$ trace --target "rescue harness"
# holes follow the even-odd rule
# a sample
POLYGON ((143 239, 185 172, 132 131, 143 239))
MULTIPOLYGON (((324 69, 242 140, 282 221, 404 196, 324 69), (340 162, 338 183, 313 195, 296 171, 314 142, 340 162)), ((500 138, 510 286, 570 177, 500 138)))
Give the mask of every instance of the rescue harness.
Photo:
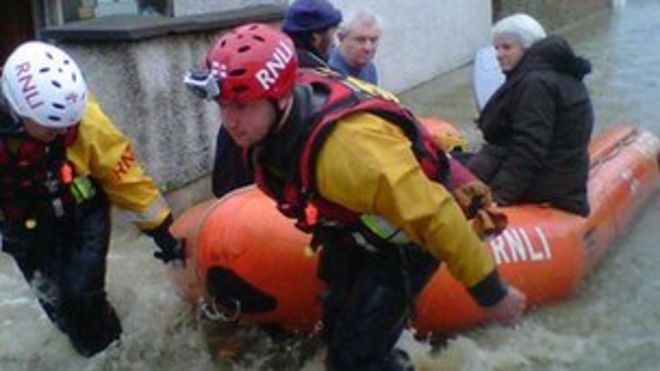
MULTIPOLYGON (((314 108, 311 117, 303 118, 307 122, 306 135, 296 174, 287 174, 282 190, 272 189, 277 182, 269 181, 268 177, 272 175, 260 163, 255 163, 255 181, 259 188, 277 201, 278 210, 286 216, 296 219, 296 227, 304 232, 317 234, 318 229, 326 227, 347 229, 351 231, 355 242, 369 249, 374 248, 382 242, 401 244, 411 242, 406 235, 384 219, 375 215, 359 214, 324 198, 316 192, 315 165, 322 145, 339 120, 348 115, 360 112, 374 114, 398 126, 411 141, 412 150, 425 174, 431 179, 440 183, 450 190, 456 187, 456 179, 452 179, 451 173, 452 167, 446 154, 439 148, 414 117, 410 111, 398 104, 394 96, 371 85, 352 78, 346 79, 330 71, 324 70, 303 71, 298 75, 298 84, 309 84, 314 91, 328 95, 323 104, 314 108)), ((318 245, 321 241, 313 241, 312 246, 318 245)))
POLYGON ((76 176, 74 166, 66 159, 66 150, 77 139, 77 127, 72 127, 63 135, 57 137, 51 142, 45 143, 33 138, 23 131, 0 134, 0 221, 23 223, 26 228, 31 229, 35 227, 38 219, 44 217, 60 218, 67 214, 73 205, 92 198, 95 194, 95 188, 88 177, 76 176))

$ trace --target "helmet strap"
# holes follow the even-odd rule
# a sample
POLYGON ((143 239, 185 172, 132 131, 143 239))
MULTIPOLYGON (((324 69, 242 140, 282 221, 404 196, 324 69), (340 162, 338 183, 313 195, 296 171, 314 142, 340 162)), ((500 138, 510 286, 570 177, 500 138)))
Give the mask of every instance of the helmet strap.
POLYGON ((288 118, 293 105, 293 95, 289 95, 286 97, 280 99, 286 99, 284 107, 280 109, 280 103, 278 99, 272 98, 269 99, 274 106, 276 114, 275 123, 276 124, 272 125, 270 130, 269 135, 282 129, 285 125, 285 123, 288 118))
POLYGON ((292 95, 287 98, 282 98, 287 100, 286 105, 282 108, 280 108, 279 100, 275 98, 268 98, 268 100, 272 105, 275 111, 275 119, 273 123, 270 127, 268 132, 261 141, 254 146, 258 146, 273 136, 284 127, 287 119, 288 119, 291 108, 293 105, 293 97, 292 95))
POLYGON ((255 146, 258 146, 263 143, 274 135, 284 126, 292 105, 293 99, 291 98, 288 102, 284 108, 280 108, 279 100, 275 98, 268 98, 268 102, 271 103, 275 111, 275 119, 273 123, 270 127, 268 132, 261 141, 257 142, 255 146))

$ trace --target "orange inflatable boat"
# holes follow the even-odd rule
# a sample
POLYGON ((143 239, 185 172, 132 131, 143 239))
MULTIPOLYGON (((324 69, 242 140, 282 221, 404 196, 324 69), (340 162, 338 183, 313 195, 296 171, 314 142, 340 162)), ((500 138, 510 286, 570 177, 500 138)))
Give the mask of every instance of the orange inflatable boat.
MULTIPOLYGON (((313 330, 320 317, 320 305, 317 298, 324 286, 316 277, 316 256, 307 248, 310 238, 295 229, 291 220, 286 219, 276 211, 274 203, 253 186, 235 191, 222 199, 209 201, 191 208, 174 222, 173 233, 187 239, 187 263, 185 269, 171 269, 170 274, 180 295, 194 301, 201 300, 206 312, 213 316, 256 323, 278 324, 289 330, 306 332, 313 330)), ((545 206, 527 205, 500 209, 509 217, 509 226, 502 234, 489 242, 488 247, 506 280, 525 292, 532 307, 565 298, 598 263, 616 238, 625 233, 636 213, 660 188, 659 165, 660 141, 654 135, 631 126, 619 126, 601 133, 590 145, 591 167, 588 187, 592 214, 586 219, 545 206)), ((422 333, 442 334, 478 325, 484 318, 484 314, 458 282, 451 277, 446 268, 440 268, 417 300, 416 328, 422 333)), ((446 124, 428 118, 424 123, 432 132, 444 133, 446 124)))

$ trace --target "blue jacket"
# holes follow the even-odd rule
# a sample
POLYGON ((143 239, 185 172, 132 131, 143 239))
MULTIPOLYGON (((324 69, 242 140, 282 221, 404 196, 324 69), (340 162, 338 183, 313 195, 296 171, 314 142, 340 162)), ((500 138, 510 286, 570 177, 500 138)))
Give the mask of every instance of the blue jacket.
POLYGON ((378 85, 378 77, 376 68, 373 62, 370 62, 361 69, 350 66, 342 56, 338 48, 333 48, 330 54, 328 65, 335 70, 345 75, 354 77, 370 83, 374 85, 378 85))

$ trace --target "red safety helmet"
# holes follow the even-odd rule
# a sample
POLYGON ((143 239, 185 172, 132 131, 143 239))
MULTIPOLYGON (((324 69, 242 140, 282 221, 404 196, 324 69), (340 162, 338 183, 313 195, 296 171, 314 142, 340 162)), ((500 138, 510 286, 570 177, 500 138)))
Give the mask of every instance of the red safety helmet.
POLYGON ((210 50, 206 59, 206 66, 209 71, 191 71, 186 77, 186 83, 196 94, 209 99, 218 99, 246 104, 264 98, 281 98, 292 90, 295 83, 298 66, 294 45, 290 38, 272 27, 262 24, 248 24, 229 31, 220 38, 210 50))

